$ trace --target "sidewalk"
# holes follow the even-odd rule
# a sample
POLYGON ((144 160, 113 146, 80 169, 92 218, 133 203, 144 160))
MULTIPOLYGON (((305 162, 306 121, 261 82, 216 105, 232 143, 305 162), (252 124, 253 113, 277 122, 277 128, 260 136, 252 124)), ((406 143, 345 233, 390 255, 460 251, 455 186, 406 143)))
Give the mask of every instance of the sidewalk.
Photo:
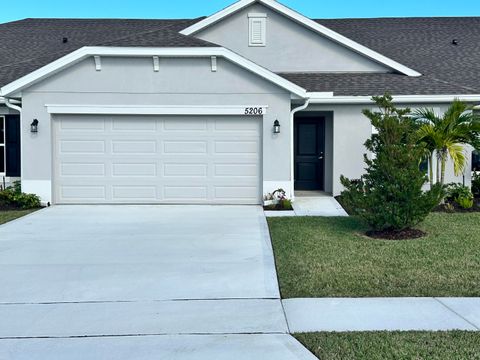
POLYGON ((289 327, 290 333, 313 332, 339 332, 362 331, 440 331, 457 330, 480 331, 480 298, 327 298, 315 299, 291 299, 283 300, 284 307, 289 327))

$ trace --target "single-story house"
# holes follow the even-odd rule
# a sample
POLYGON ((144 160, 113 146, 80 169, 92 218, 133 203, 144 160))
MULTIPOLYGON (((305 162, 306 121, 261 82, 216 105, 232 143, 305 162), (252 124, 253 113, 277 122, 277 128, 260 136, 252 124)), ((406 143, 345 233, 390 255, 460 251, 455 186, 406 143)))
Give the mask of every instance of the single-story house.
MULTIPOLYGON (((336 195, 342 191, 340 175, 358 179, 364 171, 364 143, 374 130, 360 111, 374 106, 370 97, 389 91, 400 107, 431 107, 442 113, 456 97, 475 105, 480 104, 480 18, 310 19, 274 0, 242 0, 208 17, 176 20, 63 19, 26 19, 0 25, 0 173, 9 180, 21 178, 24 191, 40 195, 43 201, 55 204, 148 203, 209 204, 260 204, 264 194, 283 187, 291 197, 300 190, 317 190, 336 195)), ((447 181, 470 183, 470 171, 456 178, 450 164, 447 181)))

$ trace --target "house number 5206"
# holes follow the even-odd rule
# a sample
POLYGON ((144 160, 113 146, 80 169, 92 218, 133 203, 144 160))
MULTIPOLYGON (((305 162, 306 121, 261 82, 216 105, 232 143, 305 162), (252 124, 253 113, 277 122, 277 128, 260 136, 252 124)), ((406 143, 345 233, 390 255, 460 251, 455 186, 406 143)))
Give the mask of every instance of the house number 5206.
POLYGON ((262 107, 249 107, 245 108, 245 115, 263 115, 264 111, 262 107))

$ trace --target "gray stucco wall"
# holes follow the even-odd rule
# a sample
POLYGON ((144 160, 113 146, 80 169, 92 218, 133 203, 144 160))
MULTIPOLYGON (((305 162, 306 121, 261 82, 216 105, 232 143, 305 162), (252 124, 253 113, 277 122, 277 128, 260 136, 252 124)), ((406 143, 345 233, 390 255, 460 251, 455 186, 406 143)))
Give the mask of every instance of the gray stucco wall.
POLYGON ((103 57, 102 62, 102 71, 95 71, 94 60, 90 58, 32 86, 23 92, 22 130, 24 137, 22 147, 24 157, 22 179, 26 190, 40 194, 45 201, 50 201, 52 172, 52 138, 51 119, 44 105, 49 104, 122 105, 269 105, 268 111, 263 120, 263 183, 278 183, 280 187, 290 180, 289 153, 289 133, 290 93, 224 59, 218 59, 218 72, 212 72, 210 58, 162 58, 160 62, 160 72, 153 72, 152 58, 113 58, 103 57), (38 134, 30 134, 29 125, 34 117, 40 121, 38 134), (281 134, 273 136, 272 131, 273 123, 277 118, 283 126, 281 134))
MULTIPOLYGON (((375 109, 374 107, 365 105, 311 105, 307 111, 333 111, 333 160, 333 171, 330 173, 326 172, 326 185, 331 181, 332 185, 331 190, 334 195, 339 195, 343 188, 339 180, 340 176, 343 175, 349 178, 359 178, 364 172, 365 165, 363 156, 366 152, 364 145, 365 141, 372 135, 372 127, 369 120, 361 113, 363 109, 368 108, 375 109)), ((449 104, 426 104, 422 105, 416 104, 407 104, 400 107, 408 107, 412 109, 426 107, 435 109, 436 112, 444 112, 447 108, 449 104)), ((446 183, 455 182, 462 183, 464 179, 462 175, 458 176, 454 176, 453 165, 449 162, 446 173, 446 183)), ((465 184, 471 185, 471 165, 467 165, 465 173, 465 184)), ((467 148, 466 152, 469 160, 468 163, 471 164, 471 148, 467 148)))
POLYGON ((207 28, 194 35, 200 38, 226 47, 275 72, 306 72, 311 71, 334 72, 338 71, 361 72, 384 72, 389 70, 385 67, 310 30, 269 8, 259 4, 254 4, 207 28), (265 47, 249 47, 249 13, 267 13, 267 41, 265 47))

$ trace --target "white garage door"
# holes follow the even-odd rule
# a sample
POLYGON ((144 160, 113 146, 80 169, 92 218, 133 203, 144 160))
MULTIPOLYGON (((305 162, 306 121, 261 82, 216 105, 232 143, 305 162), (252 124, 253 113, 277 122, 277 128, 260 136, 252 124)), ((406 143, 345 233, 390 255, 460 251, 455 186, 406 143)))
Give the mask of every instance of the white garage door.
POLYGON ((57 116, 54 120, 55 137, 54 144, 54 201, 59 204, 104 203, 183 203, 230 204, 259 204, 261 200, 261 119, 257 117, 223 116, 163 116, 159 117, 137 116, 106 116, 73 115, 69 116, 57 116))

